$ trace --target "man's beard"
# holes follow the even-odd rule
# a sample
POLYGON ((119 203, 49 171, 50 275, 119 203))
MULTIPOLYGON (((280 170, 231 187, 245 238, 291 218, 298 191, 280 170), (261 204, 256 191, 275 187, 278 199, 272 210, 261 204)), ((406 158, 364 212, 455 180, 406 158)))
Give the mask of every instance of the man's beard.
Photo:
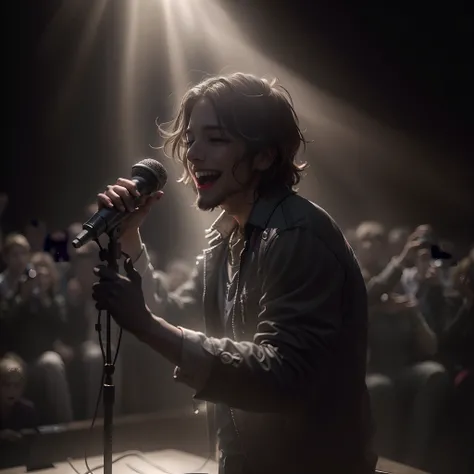
POLYGON ((221 206, 224 205, 227 200, 232 197, 243 192, 246 188, 240 188, 228 191, 219 195, 214 196, 211 200, 207 200, 206 197, 202 196, 198 194, 196 200, 195 204, 197 208, 203 211, 212 211, 221 206))

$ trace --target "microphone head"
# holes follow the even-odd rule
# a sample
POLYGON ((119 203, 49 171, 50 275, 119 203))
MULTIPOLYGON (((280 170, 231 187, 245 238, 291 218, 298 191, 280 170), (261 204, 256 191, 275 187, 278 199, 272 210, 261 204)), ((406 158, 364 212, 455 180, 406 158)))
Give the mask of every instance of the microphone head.
POLYGON ((146 158, 132 166, 132 179, 139 179, 146 183, 147 190, 151 193, 163 189, 167 181, 167 172, 163 165, 158 161, 150 158, 146 158))

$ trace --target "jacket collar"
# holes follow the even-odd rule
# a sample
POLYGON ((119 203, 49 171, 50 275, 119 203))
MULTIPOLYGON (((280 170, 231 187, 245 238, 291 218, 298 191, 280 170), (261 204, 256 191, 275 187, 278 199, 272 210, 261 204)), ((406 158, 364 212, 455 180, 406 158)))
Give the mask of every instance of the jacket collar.
MULTIPOLYGON (((246 233, 251 231, 254 227, 263 230, 266 228, 273 213, 284 198, 295 193, 287 187, 277 188, 271 195, 258 198, 251 211, 246 227, 246 233)), ((223 211, 206 232, 206 238, 213 239, 218 236, 222 239, 228 238, 237 224, 234 218, 225 211, 223 211)))

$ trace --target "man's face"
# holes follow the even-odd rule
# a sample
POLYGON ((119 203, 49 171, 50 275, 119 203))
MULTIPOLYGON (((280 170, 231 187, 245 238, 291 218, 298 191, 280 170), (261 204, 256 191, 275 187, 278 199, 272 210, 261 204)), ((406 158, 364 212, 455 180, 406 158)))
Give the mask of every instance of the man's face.
POLYGON ((52 289, 53 283, 53 279, 49 268, 45 265, 36 265, 35 269, 37 273, 36 282, 41 293, 44 294, 48 292, 52 289))
POLYGON ((244 199, 254 183, 251 183, 251 171, 247 162, 243 160, 236 165, 238 161, 242 159, 245 153, 245 146, 244 142, 233 137, 224 129, 220 125, 214 108, 208 100, 202 99, 195 104, 191 114, 187 132, 187 138, 188 148, 186 156, 188 169, 192 177, 197 194, 197 207, 202 210, 210 210, 219 206, 225 209, 244 199))
POLYGON ((14 245, 5 257, 6 264, 9 270, 16 275, 20 275, 26 268, 29 262, 29 258, 30 256, 29 251, 22 246, 18 245, 14 245))
POLYGON ((383 260, 384 252, 384 246, 382 241, 378 239, 372 238, 366 238, 359 241, 357 245, 357 257, 362 266, 370 268, 375 266, 380 265, 383 260))
POLYGON ((11 406, 15 404, 18 399, 22 396, 24 388, 24 380, 22 375, 19 371, 13 370, 1 375, 0 388, 1 402, 3 406, 11 406))

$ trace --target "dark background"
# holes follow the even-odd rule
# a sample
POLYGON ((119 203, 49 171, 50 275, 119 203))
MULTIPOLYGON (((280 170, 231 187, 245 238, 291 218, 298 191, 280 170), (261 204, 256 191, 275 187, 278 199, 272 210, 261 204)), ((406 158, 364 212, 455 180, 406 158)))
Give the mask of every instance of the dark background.
MULTIPOLYGON (((323 204, 344 227, 354 225, 358 220, 373 217, 392 225, 405 222, 409 225, 431 222, 445 235, 454 235, 465 243, 474 239, 470 229, 473 219, 472 191, 474 180, 472 158, 473 63, 471 59, 474 27, 474 18, 468 11, 468 2, 453 1, 435 6, 430 2, 353 2, 332 2, 330 7, 317 7, 308 1, 223 0, 236 19, 243 24, 257 46, 277 60, 305 77, 316 87, 348 103, 385 125, 435 151, 422 156, 424 169, 430 169, 445 181, 435 198, 426 198, 423 189, 426 183, 410 180, 414 157, 399 156, 394 173, 383 172, 383 155, 371 174, 371 182, 365 183, 366 194, 357 207, 352 207, 354 196, 332 175, 326 175, 323 168, 314 170, 322 187, 323 204), (397 210, 388 218, 384 211, 371 206, 381 188, 386 201, 397 210), (457 199, 448 200, 445 196, 456 192, 457 199)), ((117 80, 103 64, 109 64, 114 54, 113 43, 118 41, 115 28, 118 13, 114 9, 114 2, 109 2, 87 69, 81 72, 66 120, 50 124, 49 107, 64 82, 68 64, 92 0, 83 0, 84 6, 62 34, 52 56, 41 56, 39 46, 61 0, 17 0, 9 5, 8 18, 4 17, 4 72, 9 84, 3 88, 4 101, 10 108, 4 111, 9 147, 2 158, 0 188, 10 194, 10 205, 6 218, 8 227, 19 228, 31 217, 45 218, 52 227, 64 227, 70 221, 80 219, 85 202, 92 200, 97 190, 119 173, 128 174, 129 165, 117 165, 116 159, 121 153, 120 142, 109 139, 114 115, 113 96, 117 80)), ((144 107, 149 107, 150 127, 158 109, 166 109, 165 98, 160 96, 160 90, 169 90, 170 86, 160 64, 158 47, 156 62, 149 64, 154 87, 149 90, 150 101, 144 100, 144 107)), ((179 217, 169 209, 161 209, 158 214, 179 227, 179 217)))

